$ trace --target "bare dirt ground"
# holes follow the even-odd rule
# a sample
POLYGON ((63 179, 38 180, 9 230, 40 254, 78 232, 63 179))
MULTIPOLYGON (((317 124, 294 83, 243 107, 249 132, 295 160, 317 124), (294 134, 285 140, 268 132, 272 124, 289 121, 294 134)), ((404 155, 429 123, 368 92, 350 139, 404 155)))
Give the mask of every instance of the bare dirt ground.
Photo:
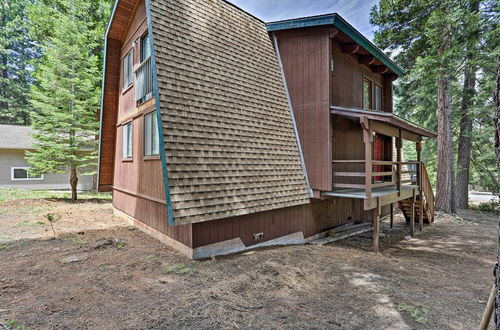
POLYGON ((192 261, 170 248, 112 216, 109 201, 93 200, 72 204, 59 200, 17 200, 0 203, 0 322, 14 329, 185 329, 189 328, 278 329, 473 329, 478 327, 493 280, 492 272, 496 257, 499 217, 487 213, 461 212, 462 219, 442 217, 409 240, 405 239, 409 228, 399 216, 394 229, 388 228, 387 220, 383 224, 380 254, 371 253, 371 237, 367 234, 344 240, 328 246, 295 246, 268 248, 204 261, 192 261), (51 239, 52 232, 44 216, 48 212, 59 213, 62 218, 55 223, 59 238, 51 239))

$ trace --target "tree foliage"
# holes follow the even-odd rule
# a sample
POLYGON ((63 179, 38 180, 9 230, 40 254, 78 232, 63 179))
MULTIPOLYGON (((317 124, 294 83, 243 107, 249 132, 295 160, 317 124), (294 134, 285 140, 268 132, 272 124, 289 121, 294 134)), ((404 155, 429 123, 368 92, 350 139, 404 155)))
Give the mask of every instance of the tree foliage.
MULTIPOLYGON (((464 77, 467 70, 471 70, 477 79, 473 87, 473 96, 466 110, 472 121, 471 133, 466 132, 461 137, 470 137, 472 141, 470 182, 491 190, 497 189, 494 152, 489 146, 493 135, 492 124, 492 102, 493 78, 495 58, 499 51, 498 15, 499 5, 497 1, 460 0, 382 0, 371 11, 371 23, 377 27, 375 34, 375 42, 392 55, 397 63, 405 69, 406 75, 399 79, 395 87, 395 112, 404 117, 434 130, 438 130, 438 122, 436 114, 439 82, 443 75, 447 76, 450 95, 451 117, 451 132, 453 139, 453 154, 457 154, 458 139, 460 132, 462 102, 470 90, 464 89, 464 77), (474 11, 474 5, 479 1, 479 10, 474 11), (443 41, 447 41, 447 46, 443 50, 443 41)), ((436 178, 437 169, 437 141, 429 140, 424 144, 423 158, 427 165, 432 177, 436 178)), ((454 156, 449 170, 452 174, 457 168, 454 156)))
POLYGON ((28 0, 20 0, 14 1, 4 0, 0 0, 0 123, 11 124, 29 124, 31 107, 28 101, 28 96, 32 80, 30 75, 32 68, 31 61, 37 57, 37 49, 33 41, 28 34, 29 23, 27 19, 26 10, 30 3, 28 0))

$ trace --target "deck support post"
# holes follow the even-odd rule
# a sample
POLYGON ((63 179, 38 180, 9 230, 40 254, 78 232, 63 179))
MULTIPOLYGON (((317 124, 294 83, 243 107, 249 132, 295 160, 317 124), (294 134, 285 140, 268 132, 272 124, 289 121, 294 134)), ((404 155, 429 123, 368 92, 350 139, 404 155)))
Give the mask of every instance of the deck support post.
POLYGON ((376 201, 377 205, 375 209, 373 209, 373 249, 375 253, 379 253, 379 247, 380 227, 380 221, 381 207, 379 198, 377 198, 376 201))
POLYGON ((423 200, 422 179, 422 163, 421 159, 422 145, 421 141, 416 142, 417 158, 417 162, 418 160, 417 169, 417 178, 418 182, 419 198, 419 231, 423 231, 423 205, 424 201, 423 200))
POLYGON ((417 190, 413 189, 413 195, 411 199, 411 206, 410 225, 410 236, 412 236, 413 237, 415 233, 415 205, 416 195, 416 191, 417 190))
POLYGON ((391 230, 393 228, 394 216, 394 203, 390 203, 390 226, 391 230))

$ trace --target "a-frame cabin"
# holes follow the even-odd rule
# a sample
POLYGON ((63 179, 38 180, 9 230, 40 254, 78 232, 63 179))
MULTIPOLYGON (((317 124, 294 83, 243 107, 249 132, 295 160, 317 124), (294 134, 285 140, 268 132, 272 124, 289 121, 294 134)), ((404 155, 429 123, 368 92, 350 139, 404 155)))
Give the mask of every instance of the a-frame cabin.
POLYGON ((392 213, 394 204, 409 205, 412 228, 416 217, 422 225, 424 215, 432 221, 432 192, 421 158, 407 163, 401 160, 401 140, 406 139, 416 142, 418 149, 423 137, 435 137, 434 133, 392 115, 392 82, 402 72, 393 62, 336 14, 266 24, 224 0, 117 0, 106 36, 99 161, 99 190, 113 192, 113 206, 117 214, 128 217, 136 226, 193 258, 201 258, 275 244, 301 244, 319 237, 337 226, 353 223, 373 222, 374 246, 378 252, 379 218, 382 213, 392 213), (393 145, 397 155, 393 160, 393 145))

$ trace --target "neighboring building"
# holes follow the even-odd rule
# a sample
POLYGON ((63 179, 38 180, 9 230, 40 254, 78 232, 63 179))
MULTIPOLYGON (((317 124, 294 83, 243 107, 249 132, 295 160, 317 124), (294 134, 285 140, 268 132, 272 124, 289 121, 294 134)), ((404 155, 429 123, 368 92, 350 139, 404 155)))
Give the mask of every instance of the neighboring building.
POLYGON ((98 184, 101 191, 113 191, 113 205, 117 213, 129 217, 136 226, 194 258, 200 258, 274 244, 298 244, 319 237, 331 228, 348 223, 373 222, 374 248, 378 252, 379 220, 381 214, 391 214, 397 203, 411 222, 413 233, 415 216, 422 223, 433 219, 433 195, 423 164, 419 161, 414 163, 419 171, 416 182, 403 176, 412 170, 401 159, 401 140, 414 141, 420 151, 422 137, 436 137, 435 133, 392 115, 392 83, 402 72, 390 59, 336 14, 277 22, 266 24, 224 0, 117 0, 107 32, 101 123, 98 184), (396 147, 396 160, 392 159, 394 140, 396 147))
MULTIPOLYGON (((34 139, 31 137, 32 131, 31 127, 11 125, 0 125, 0 188, 10 188, 42 190, 49 190, 70 189, 69 178, 69 174, 45 174, 38 176, 32 176, 29 172, 29 165, 25 156, 25 152, 33 149, 34 139)), ((83 176, 79 175, 78 190, 87 190, 92 188, 93 180, 92 176, 83 176)))

